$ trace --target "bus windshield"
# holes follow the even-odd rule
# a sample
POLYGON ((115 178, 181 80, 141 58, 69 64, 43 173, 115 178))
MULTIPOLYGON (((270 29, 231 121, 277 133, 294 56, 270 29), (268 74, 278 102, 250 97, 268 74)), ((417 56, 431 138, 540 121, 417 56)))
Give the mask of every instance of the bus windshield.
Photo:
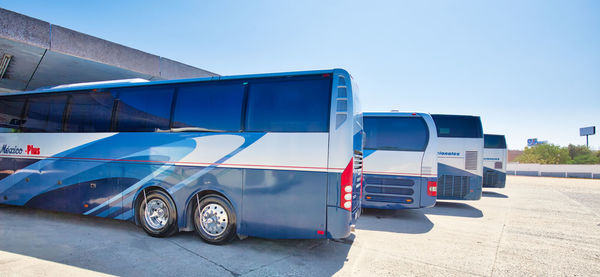
POLYGON ((409 151, 424 151, 427 145, 428 139, 428 128, 423 118, 419 117, 364 117, 364 128, 366 135, 366 140, 365 149, 380 150, 409 151))
POLYGON ((471 116, 449 115, 432 115, 438 132, 438 137, 470 138, 482 138, 483 134, 481 121, 479 117, 471 116))

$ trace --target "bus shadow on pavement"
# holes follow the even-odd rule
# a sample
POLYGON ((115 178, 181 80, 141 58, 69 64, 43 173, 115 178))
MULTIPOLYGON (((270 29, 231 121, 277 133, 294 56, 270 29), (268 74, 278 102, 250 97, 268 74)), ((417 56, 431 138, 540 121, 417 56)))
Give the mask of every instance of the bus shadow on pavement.
POLYGON ((482 197, 502 198, 510 198, 507 195, 491 191, 483 191, 482 193, 482 197))
POLYGON ((451 216, 460 217, 479 218, 483 217, 483 212, 480 210, 468 204, 459 202, 455 202, 437 201, 434 207, 430 208, 423 209, 424 214, 435 215, 451 216))
POLYGON ((392 232, 396 233, 417 234, 428 233, 433 227, 434 225, 426 216, 421 209, 386 210, 386 209, 364 209, 362 214, 356 224, 356 228, 366 230, 392 232))
POLYGON ((236 239, 225 246, 217 246, 203 243, 198 235, 193 232, 180 233, 169 239, 191 251, 227 269, 233 276, 249 274, 255 276, 289 275, 292 271, 293 275, 306 276, 330 276, 341 270, 348 257, 348 253, 354 242, 354 233, 344 239, 336 240, 314 239, 267 239, 251 237, 242 240, 236 239))
MULTIPOLYGON (((257 276, 274 275, 286 275, 290 272, 300 275, 329 276, 339 271, 347 260, 348 253, 354 241, 354 234, 343 240, 278 240, 255 238, 251 237, 243 240, 236 239, 228 244, 219 246, 207 244, 194 232, 181 232, 167 238, 156 238, 146 235, 142 229, 129 222, 93 217, 52 212, 0 205, 0 263, 4 268, 11 264, 3 264, 3 260, 13 260, 14 256, 7 257, 2 251, 58 263, 53 265, 60 270, 60 266, 66 265, 98 272, 122 276, 174 275, 235 276, 250 273, 257 276)), ((24 258, 28 263, 35 264, 35 260, 24 258)))

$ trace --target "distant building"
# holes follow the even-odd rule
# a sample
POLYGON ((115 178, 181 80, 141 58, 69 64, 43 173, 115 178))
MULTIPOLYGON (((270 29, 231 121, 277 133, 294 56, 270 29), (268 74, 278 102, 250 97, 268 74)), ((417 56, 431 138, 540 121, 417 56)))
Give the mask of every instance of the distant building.
POLYGON ((522 150, 508 150, 508 162, 514 162, 515 158, 519 156, 524 152, 522 150))

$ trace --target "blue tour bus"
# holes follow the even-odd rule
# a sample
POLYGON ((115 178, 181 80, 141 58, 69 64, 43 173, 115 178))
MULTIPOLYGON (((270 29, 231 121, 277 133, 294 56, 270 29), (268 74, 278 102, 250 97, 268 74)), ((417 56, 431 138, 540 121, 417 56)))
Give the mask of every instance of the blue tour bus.
POLYGON ((437 199, 444 199, 467 200, 480 200, 482 193, 483 155, 484 142, 483 139, 483 132, 480 117, 476 116, 431 114, 436 125, 438 140, 438 180, 437 199))
POLYGON ((506 181, 506 164, 508 155, 506 141, 504 135, 484 134, 484 143, 483 166, 483 187, 504 188, 506 181))
POLYGON ((357 87, 349 74, 343 69, 134 83, 117 83, 71 86, 20 93, 3 94, 0 98, 0 203, 132 221, 152 236, 163 237, 179 231, 195 231, 207 242, 217 244, 226 242, 236 235, 272 238, 343 238, 348 236, 360 210, 362 142, 362 115, 359 107, 357 87))
POLYGON ((434 122, 430 115, 425 113, 377 112, 363 113, 365 139, 363 169, 363 197, 362 206, 366 208, 393 209, 408 209, 430 207, 436 204, 437 186, 437 136, 434 122))

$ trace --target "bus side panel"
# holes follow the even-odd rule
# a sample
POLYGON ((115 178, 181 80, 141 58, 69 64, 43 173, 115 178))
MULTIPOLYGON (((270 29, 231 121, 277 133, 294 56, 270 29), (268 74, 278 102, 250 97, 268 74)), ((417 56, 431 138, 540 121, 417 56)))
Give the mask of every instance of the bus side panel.
POLYGON ((244 168, 243 179, 241 225, 241 234, 252 236, 275 238, 325 238, 326 219, 327 165, 327 152, 328 134, 324 132, 306 132, 296 133, 274 132, 265 134, 253 144, 242 150, 226 162, 244 168))
POLYGON ((422 190, 424 190, 421 195, 421 207, 430 207, 434 206, 437 200, 437 196, 432 196, 428 194, 428 182, 434 182, 438 184, 438 147, 439 142, 437 133, 437 129, 434 121, 430 114, 419 113, 428 125, 429 133, 429 139, 427 147, 424 153, 421 165, 421 172, 422 176, 427 177, 422 180, 422 190))
POLYGON ((326 206, 327 220, 327 238, 344 238, 350 235, 351 227, 360 215, 361 199, 361 178, 363 142, 362 117, 357 88, 350 75, 345 70, 335 69, 333 75, 330 117, 328 153, 328 176, 326 206), (341 174, 349 165, 350 161, 354 161, 355 165, 351 165, 353 172, 353 180, 352 203, 351 211, 342 209, 341 174))
POLYGON ((325 232, 324 196, 326 192, 327 182, 326 172, 309 172, 285 170, 271 170, 245 169, 244 188, 243 229, 245 234, 252 236, 274 238, 325 238, 319 231, 325 232))

